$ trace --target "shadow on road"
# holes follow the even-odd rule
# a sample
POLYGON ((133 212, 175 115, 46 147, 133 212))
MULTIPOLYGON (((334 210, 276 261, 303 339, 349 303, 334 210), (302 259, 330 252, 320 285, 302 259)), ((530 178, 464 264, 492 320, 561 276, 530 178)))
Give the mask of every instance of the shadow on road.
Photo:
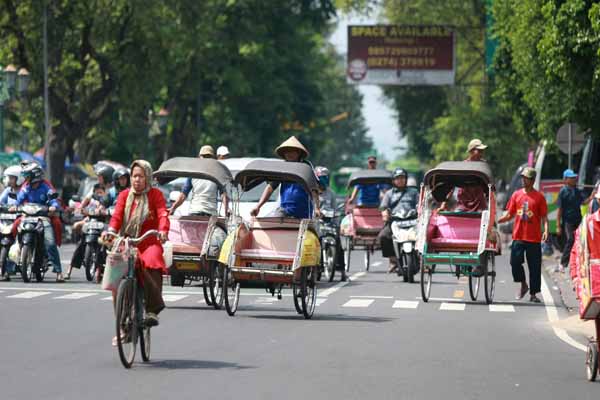
MULTIPOLYGON (((323 321, 346 322, 356 322, 379 323, 391 322, 396 318, 390 318, 367 316, 362 316, 338 314, 315 314, 310 321, 323 321)), ((271 320, 300 320, 305 319, 300 315, 296 314, 294 315, 249 315, 248 318, 271 320)))
POLYGON ((156 368, 160 369, 175 370, 202 369, 235 369, 239 370, 244 369, 251 369, 256 367, 244 366, 234 363, 218 361, 196 360, 179 360, 171 359, 169 360, 164 360, 152 361, 149 363, 142 364, 143 367, 154 369, 156 368))
POLYGON ((166 306, 167 309, 172 310, 215 310, 213 306, 166 306))

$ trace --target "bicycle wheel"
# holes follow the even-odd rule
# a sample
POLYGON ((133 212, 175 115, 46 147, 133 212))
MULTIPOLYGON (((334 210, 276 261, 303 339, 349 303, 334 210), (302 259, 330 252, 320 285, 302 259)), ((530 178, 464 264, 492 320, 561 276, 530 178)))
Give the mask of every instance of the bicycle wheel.
POLYGON ((222 308, 223 302, 223 290, 222 283, 223 271, 223 267, 216 261, 211 261, 209 266, 210 268, 209 285, 210 283, 210 295, 213 307, 218 310, 222 308))
POLYGON ((120 283, 117 295, 117 305, 116 328, 117 345, 120 359, 125 368, 131 368, 135 357, 136 348, 138 336, 138 326, 135 301, 136 291, 136 285, 134 279, 125 279, 120 283))
POLYGON ((213 304, 212 300, 210 296, 210 278, 207 276, 202 276, 201 278, 202 284, 202 288, 205 301, 208 306, 213 306, 213 304))
POLYGON ((139 329, 140 348, 141 352, 142 359, 145 363, 150 361, 151 345, 151 328, 144 326, 139 329))
POLYGON ((598 368, 598 353, 597 344, 594 342, 589 342, 586 357, 586 369, 587 379, 590 381, 595 381, 597 376, 598 368))
POLYGON ((351 238, 348 238, 347 241, 346 260, 346 272, 349 272, 350 270, 351 253, 351 249, 352 245, 351 238))
POLYGON ((301 304, 301 300, 300 300, 302 296, 301 284, 298 284, 294 283, 293 285, 292 283, 293 299, 295 309, 298 314, 303 314, 303 312, 301 304))
POLYGON ((477 301, 480 285, 480 277, 478 276, 476 277, 472 275, 469 275, 468 279, 469 283, 469 289, 470 297, 472 301, 477 301))
POLYGON ((482 262, 482 266, 484 273, 484 287, 486 302, 488 304, 492 304, 495 292, 495 256, 489 252, 486 251, 482 257, 484 261, 482 262))
POLYGON ((302 311, 304 315, 305 319, 309 319, 313 316, 316 304, 317 291, 316 286, 316 267, 302 267, 301 277, 302 311))
POLYGON ((432 279, 432 270, 430 266, 425 265, 422 257, 421 259, 420 278, 420 282, 422 298, 424 302, 428 302, 430 295, 432 279))
POLYGON ((224 276, 223 281, 223 294, 225 305, 226 310, 229 316, 234 316, 238 306, 239 301, 240 287, 240 283, 235 280, 232 275, 229 268, 225 268, 224 276))

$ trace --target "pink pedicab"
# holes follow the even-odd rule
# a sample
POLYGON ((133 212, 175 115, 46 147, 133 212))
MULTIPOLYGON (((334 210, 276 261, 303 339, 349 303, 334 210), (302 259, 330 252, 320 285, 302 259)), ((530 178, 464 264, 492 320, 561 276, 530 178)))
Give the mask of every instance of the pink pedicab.
MULTIPOLYGON (((350 206, 350 213, 343 219, 340 229, 340 234, 346 238, 345 242, 346 262, 346 271, 350 270, 351 252, 354 250, 364 250, 364 258, 365 270, 368 271, 370 267, 370 259, 375 250, 380 250, 380 245, 378 238, 378 234, 384 227, 384 223, 381 212, 378 207, 350 206)), ((351 188, 358 184, 365 185, 377 185, 382 188, 391 186, 391 172, 384 170, 362 170, 352 173, 348 182, 348 187, 351 188)))
POLYGON ((466 162, 444 162, 426 173, 420 194, 416 249, 420 254, 421 291, 423 300, 427 302, 430 296, 432 277, 434 273, 455 275, 459 279, 461 275, 468 276, 470 297, 473 301, 477 301, 481 277, 484 281, 485 300, 488 304, 492 303, 495 289, 495 257, 500 251, 494 225, 496 210, 495 191, 491 170, 486 162, 466 162), (485 192, 488 206, 482 211, 438 211, 438 205, 445 201, 455 188, 476 188, 478 187, 485 192), (449 268, 439 268, 446 264, 449 268))
MULTIPOLYGON (((171 286, 183 286, 186 282, 201 281, 206 304, 213 306, 217 309, 221 308, 223 301, 221 278, 223 269, 218 266, 218 258, 221 244, 225 238, 227 226, 226 219, 215 216, 190 216, 170 216, 169 242, 171 243, 172 261, 169 270, 171 286)), ((164 161, 154 176, 161 182, 167 182, 179 177, 186 177, 194 179, 205 179, 214 182, 222 192, 226 192, 232 181, 231 173, 223 164, 213 159, 179 157, 164 161)))

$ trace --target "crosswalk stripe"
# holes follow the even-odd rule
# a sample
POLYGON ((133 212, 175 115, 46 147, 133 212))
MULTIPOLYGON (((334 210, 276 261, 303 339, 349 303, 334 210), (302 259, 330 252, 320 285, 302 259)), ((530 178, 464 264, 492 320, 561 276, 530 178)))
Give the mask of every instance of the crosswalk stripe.
POLYGON ((489 311, 492 312, 515 312, 515 309, 513 305, 507 304, 509 305, 503 304, 505 305, 499 304, 490 304, 489 307, 489 311))
POLYGON ((327 298, 317 298, 316 301, 315 305, 318 306, 322 305, 323 303, 327 301, 327 298))
POLYGON ((100 300, 105 301, 111 301, 113 300, 112 296, 108 296, 108 297, 101 298, 100 300))
POLYGON ((393 305, 393 308, 410 309, 415 309, 418 307, 419 303, 418 301, 410 301, 396 300, 393 305))
POLYGON ((464 303, 449 303, 443 302, 445 303, 442 303, 439 309, 439 310, 446 311, 464 311, 465 309, 466 304, 464 303))
POLYGON ((343 307, 360 308, 365 308, 370 306, 374 301, 373 299, 351 299, 343 305, 343 307))
POLYGON ((30 299, 50 294, 52 292, 32 291, 27 291, 15 295, 7 296, 7 298, 24 299, 30 299))
POLYGON ((255 303, 264 304, 273 304, 275 300, 275 298, 273 297, 260 297, 256 299, 255 298, 255 303))
POLYGON ((77 300, 97 295, 94 293, 70 293, 72 294, 63 295, 63 296, 56 297, 53 299, 60 299, 77 300))
POLYGON ((189 296, 187 295, 181 295, 167 294, 163 294, 163 301, 166 302, 175 302, 183 299, 189 296))

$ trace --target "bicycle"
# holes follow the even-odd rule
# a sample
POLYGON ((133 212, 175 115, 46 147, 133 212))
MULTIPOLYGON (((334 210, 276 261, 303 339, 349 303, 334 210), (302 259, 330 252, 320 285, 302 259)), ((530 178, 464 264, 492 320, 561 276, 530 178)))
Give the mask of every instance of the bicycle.
MULTIPOLYGON (((143 362, 148 362, 150 358, 151 342, 151 327, 146 325, 144 289, 139 283, 140 279, 139 270, 136 266, 137 258, 137 250, 135 246, 152 236, 158 236, 159 232, 152 229, 137 239, 123 238, 111 232, 106 233, 112 237, 125 241, 125 248, 127 253, 128 263, 127 273, 120 283, 118 288, 116 302, 116 332, 118 353, 122 364, 127 369, 131 368, 135 357, 138 339, 140 343, 141 354, 143 362)), ((119 240, 115 244, 120 245, 119 240)))

